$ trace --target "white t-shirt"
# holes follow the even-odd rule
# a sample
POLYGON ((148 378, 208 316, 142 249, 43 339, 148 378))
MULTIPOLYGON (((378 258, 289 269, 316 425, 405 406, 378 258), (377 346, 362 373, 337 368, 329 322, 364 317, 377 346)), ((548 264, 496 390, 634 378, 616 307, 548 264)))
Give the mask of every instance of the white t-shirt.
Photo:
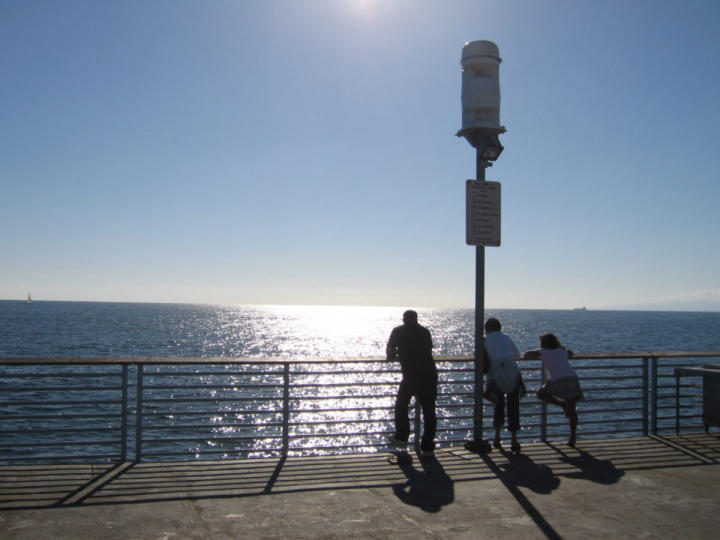
POLYGON ((543 366, 548 376, 548 380, 553 381, 568 377, 573 377, 577 378, 577 374, 571 366, 568 360, 567 350, 562 348, 551 349, 541 348, 541 358, 543 366))
POLYGON ((505 393, 509 393, 513 391, 517 383, 517 377, 520 372, 517 361, 520 358, 519 351, 510 337, 501 332, 490 332, 485 338, 484 346, 490 361, 488 379, 494 381, 501 392, 505 393))

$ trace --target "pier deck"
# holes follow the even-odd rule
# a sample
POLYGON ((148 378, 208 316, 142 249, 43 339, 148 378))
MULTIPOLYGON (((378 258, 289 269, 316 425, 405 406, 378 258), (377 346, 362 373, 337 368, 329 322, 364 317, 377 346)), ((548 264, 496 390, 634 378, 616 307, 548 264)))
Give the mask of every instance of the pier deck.
POLYGON ((580 440, 576 450, 559 443, 526 443, 520 456, 496 451, 482 457, 459 448, 438 450, 436 459, 414 459, 412 467, 390 466, 384 454, 303 458, 157 463, 126 463, 116 466, 80 465, 0 466, 0 539, 102 539, 329 538, 579 538, 632 537, 661 538, 715 538, 720 514, 720 439, 716 433, 679 436, 580 440))

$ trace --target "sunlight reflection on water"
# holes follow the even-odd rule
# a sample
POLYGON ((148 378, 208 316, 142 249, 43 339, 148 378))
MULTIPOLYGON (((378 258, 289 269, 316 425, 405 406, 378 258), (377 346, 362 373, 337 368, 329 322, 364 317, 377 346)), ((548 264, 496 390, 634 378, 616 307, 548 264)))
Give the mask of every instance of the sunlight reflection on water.
MULTIPOLYGON (((177 341, 187 343, 199 339, 202 343, 200 356, 334 357, 375 357, 384 355, 386 342, 392 328, 402 323, 402 314, 405 308, 360 306, 248 306, 226 307, 212 306, 206 314, 211 321, 195 327, 196 336, 186 336, 177 341)), ((471 350, 473 326, 467 310, 418 309, 420 323, 432 330, 436 354, 450 355, 467 354, 471 350)))
POLYGON ((347 356, 383 356, 389 330, 400 322, 399 310, 395 308, 372 307, 320 306, 263 306, 255 308, 258 323, 255 327, 254 344, 250 346, 251 353, 273 356, 328 357, 347 356))

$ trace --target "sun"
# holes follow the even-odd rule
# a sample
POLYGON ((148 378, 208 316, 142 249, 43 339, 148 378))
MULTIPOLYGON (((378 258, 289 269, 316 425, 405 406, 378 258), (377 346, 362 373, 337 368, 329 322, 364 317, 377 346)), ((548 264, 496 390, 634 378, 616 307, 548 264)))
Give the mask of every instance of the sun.
POLYGON ((369 12, 373 11, 377 5, 377 0, 350 0, 350 4, 352 5, 355 10, 362 12, 369 12))

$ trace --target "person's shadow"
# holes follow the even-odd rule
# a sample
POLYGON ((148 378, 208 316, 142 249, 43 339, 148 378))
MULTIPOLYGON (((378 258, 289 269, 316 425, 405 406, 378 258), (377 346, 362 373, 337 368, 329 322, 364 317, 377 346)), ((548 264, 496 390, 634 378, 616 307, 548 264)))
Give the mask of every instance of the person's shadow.
POLYGON ((452 480, 447 474, 435 456, 419 458, 422 470, 416 469, 412 463, 398 465, 407 478, 407 483, 393 485, 393 491, 398 498, 406 504, 415 506, 427 512, 436 513, 444 506, 454 502, 454 485, 452 480))
POLYGON ((577 472, 564 475, 569 478, 585 479, 602 484, 612 484, 617 483, 624 474, 624 471, 617 469, 610 460, 599 460, 587 452, 579 449, 579 456, 569 456, 563 453, 561 460, 581 470, 577 472))
POLYGON ((505 481, 512 485, 525 487, 539 494, 549 494, 560 486, 560 479, 554 475, 553 471, 549 466, 542 464, 536 464, 528 455, 502 452, 509 459, 508 463, 500 466, 505 481))

